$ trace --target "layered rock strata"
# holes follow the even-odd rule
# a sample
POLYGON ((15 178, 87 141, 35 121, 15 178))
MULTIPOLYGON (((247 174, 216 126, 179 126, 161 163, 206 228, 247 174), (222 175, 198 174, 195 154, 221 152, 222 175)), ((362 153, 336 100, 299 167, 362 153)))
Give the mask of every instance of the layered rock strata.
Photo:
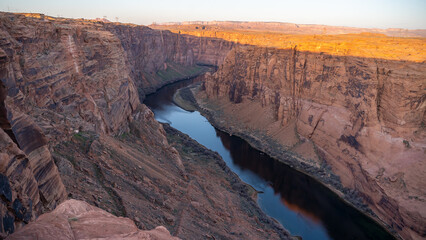
POLYGON ((406 239, 419 239, 426 236, 425 190, 426 186, 423 180, 426 173, 425 161, 426 135, 424 125, 426 121, 425 88, 426 69, 424 62, 396 61, 346 56, 336 56, 299 51, 295 49, 282 50, 247 46, 236 48, 230 52, 223 64, 215 74, 206 76, 205 90, 198 95, 200 105, 210 111, 217 124, 238 135, 245 137, 255 145, 279 159, 307 172, 339 192, 349 201, 389 225, 394 232, 406 239))
MULTIPOLYGON (((159 225, 166 226, 173 235, 189 238, 203 234, 237 239, 252 236, 260 238, 287 238, 288 234, 257 210, 253 201, 247 198, 247 190, 238 180, 225 174, 224 189, 203 180, 208 175, 227 172, 218 160, 208 169, 198 160, 213 157, 193 145, 195 152, 181 144, 186 138, 175 138, 163 130, 140 100, 165 84, 202 73, 204 68, 194 65, 222 65, 218 73, 209 77, 205 85, 207 100, 203 107, 216 105, 222 112, 230 131, 259 141, 268 153, 288 162, 324 182, 361 208, 380 219, 405 238, 425 238, 424 176, 425 122, 424 84, 425 74, 424 62, 395 61, 373 58, 350 57, 343 53, 338 56, 317 53, 240 46, 224 40, 191 36, 138 26, 80 20, 56 19, 37 14, 29 15, 0 13, 0 94, 1 155, 2 233, 11 233, 47 210, 51 210, 68 196, 89 202, 117 215, 131 217, 139 228, 151 229, 159 225), (205 189, 224 193, 225 197, 211 198, 205 189), (236 225, 236 219, 244 219, 236 225), (181 184, 176 185, 169 178, 181 184)), ((423 56, 415 52, 415 60, 423 56)))
POLYGON ((132 25, 126 25, 106 24, 105 28, 115 34, 120 40, 127 57, 127 61, 131 70, 130 75, 134 80, 140 91, 140 96, 143 98, 145 94, 151 93, 167 83, 173 82, 183 77, 191 77, 199 74, 199 69, 193 66, 196 65, 219 66, 223 61, 228 53, 235 44, 224 40, 212 38, 200 38, 195 36, 176 34, 166 30, 154 30, 144 26, 132 25))
POLYGON ((240 181, 226 166, 222 159, 186 136, 166 126, 164 131, 162 126, 155 122, 151 110, 145 109, 139 116, 139 120, 131 124, 131 131, 114 137, 88 132, 81 132, 73 136, 69 141, 61 143, 54 147, 54 157, 71 198, 84 200, 118 216, 125 216, 133 219, 140 229, 151 229, 159 225, 165 226, 173 235, 186 239, 211 237, 229 239, 253 238, 260 239, 285 239, 289 236, 279 225, 262 213, 251 196, 247 186, 240 181), (219 193, 212 196, 211 192, 219 193))
MULTIPOLYGON (((0 18, 0 39, 1 119, 3 148, 2 172, 5 194, 2 215, 4 219, 2 232, 10 233, 23 222, 27 222, 45 211, 54 209, 56 205, 65 199, 67 194, 52 156, 53 147, 67 140, 79 131, 89 131, 100 135, 129 131, 129 122, 147 120, 138 118, 143 112, 148 111, 140 102, 138 93, 131 72, 126 52, 123 48, 124 43, 101 23, 63 19, 54 19, 40 15, 33 15, 29 17, 19 14, 1 13, 0 18), (22 180, 16 180, 21 173, 22 180)), ((161 133, 158 142, 167 148, 167 142, 161 133)), ((176 151, 171 159, 179 159, 176 151)), ((169 60, 165 57, 162 64, 169 60)), ((180 77, 187 77, 180 72, 180 77)), ((158 82, 157 87, 164 83, 158 82)), ((150 35, 144 41, 149 41, 150 35)), ((158 76, 156 81, 162 80, 158 76)), ((155 67, 162 68, 161 64, 155 67)))
MULTIPOLYGON (((1 211, 3 222, 2 233, 8 234, 17 230, 47 210, 51 210, 68 197, 81 200, 101 208, 117 216, 130 217, 139 229, 152 229, 160 225, 166 227, 173 235, 188 239, 201 238, 215 238, 238 239, 250 237, 260 239, 289 239, 289 235, 282 227, 262 213, 252 198, 248 188, 226 166, 220 158, 176 132, 168 134, 154 118, 152 112, 139 101, 147 94, 170 82, 190 77, 203 72, 204 68, 195 64, 210 65, 220 64, 234 44, 220 40, 181 36, 165 31, 155 31, 145 27, 82 20, 56 19, 36 14, 31 15, 0 13, 0 45, 1 101, 0 110, 2 163, 0 170, 4 196, 1 211), (213 196, 209 192, 221 193, 213 196)), ((59 210, 48 217, 40 216, 41 221, 30 225, 13 237, 31 237, 34 228, 45 224, 63 212, 59 210)), ((79 235, 80 231, 90 230, 93 226, 82 230, 76 221, 69 220, 71 215, 65 214, 59 217, 67 232, 79 235)), ((101 219, 108 218, 122 222, 83 204, 88 213, 80 212, 76 214, 96 223, 93 213, 101 219)), ((129 236, 133 236, 135 226, 124 220, 126 226, 132 229, 129 236)), ((51 228, 47 226, 39 228, 44 234, 51 228)), ((53 233, 58 229, 52 228, 53 233)))

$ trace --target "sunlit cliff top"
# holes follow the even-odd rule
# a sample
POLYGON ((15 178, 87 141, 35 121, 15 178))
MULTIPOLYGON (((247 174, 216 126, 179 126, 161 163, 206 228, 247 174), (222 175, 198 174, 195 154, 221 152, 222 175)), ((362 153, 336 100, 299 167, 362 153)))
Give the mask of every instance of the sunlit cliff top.
MULTIPOLYGON (((282 23, 277 26, 265 23, 256 23, 252 26, 248 22, 238 28, 238 23, 226 23, 206 24, 179 24, 151 25, 150 27, 155 29, 170 30, 171 32, 201 37, 207 37, 218 38, 237 43, 284 49, 296 48, 301 51, 306 51, 324 53, 341 56, 351 56, 404 61, 422 62, 426 61, 426 37, 400 37, 390 36, 375 32, 378 29, 371 29, 372 32, 334 34, 337 32, 349 32, 360 29, 351 28, 326 26, 323 33, 317 34, 321 25, 306 25, 286 24, 282 23), (266 31, 260 30, 265 26, 266 31)), ((114 24, 123 25, 138 26, 140 25, 125 23, 105 23, 97 19, 77 19, 57 18, 36 13, 17 13, 13 14, 27 17, 52 21, 75 21, 81 24, 114 24)), ((413 34, 422 35, 425 30, 406 30, 406 33, 399 34, 409 36, 413 34)), ((387 29, 393 33, 395 29, 387 29)), ((388 33, 384 29, 384 33, 388 33)))
POLYGON ((190 25, 151 25, 150 27, 157 29, 169 30, 175 33, 185 34, 202 37, 210 37, 223 39, 243 44, 247 44, 268 47, 273 47, 283 49, 296 48, 301 51, 320 52, 334 55, 363 57, 393 60, 401 60, 419 62, 424 62, 426 59, 426 38, 418 37, 391 37, 383 34, 373 33, 341 34, 337 35, 315 34, 287 34, 283 33, 257 30, 255 31, 246 30, 221 28, 220 26, 209 26, 194 24, 190 25))

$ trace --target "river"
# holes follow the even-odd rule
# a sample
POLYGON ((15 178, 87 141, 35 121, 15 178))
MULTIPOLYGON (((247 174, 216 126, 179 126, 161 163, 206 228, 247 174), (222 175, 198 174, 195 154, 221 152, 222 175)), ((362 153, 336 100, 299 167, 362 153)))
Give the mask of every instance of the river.
POLYGON ((297 171, 253 148, 245 141, 237 137, 230 135, 215 128, 198 112, 187 112, 173 103, 173 95, 178 89, 193 83, 197 79, 191 79, 165 86, 155 93, 148 96, 144 102, 154 113, 157 121, 169 124, 176 129, 188 135, 206 147, 219 153, 230 169, 238 175, 241 180, 249 184, 259 192, 257 201, 260 207, 264 212, 278 221, 293 235, 300 236, 305 240, 346 239, 394 239, 390 234, 372 220, 344 202, 331 191, 310 177, 297 171))

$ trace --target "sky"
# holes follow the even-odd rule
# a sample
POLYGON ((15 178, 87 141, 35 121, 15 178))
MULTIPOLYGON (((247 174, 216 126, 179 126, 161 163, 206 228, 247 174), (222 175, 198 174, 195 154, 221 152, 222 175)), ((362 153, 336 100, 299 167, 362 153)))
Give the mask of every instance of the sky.
POLYGON ((223 21, 227 20, 236 21, 263 21, 288 22, 302 24, 321 24, 337 26, 365 27, 370 28, 393 28, 426 29, 426 0, 298 0, 171 0, 74 0, 70 1, 58 0, 0 0, 0 11, 43 13, 54 17, 83 18, 89 19, 107 16, 108 20, 148 25, 153 23, 189 21, 210 21, 214 20, 223 21))

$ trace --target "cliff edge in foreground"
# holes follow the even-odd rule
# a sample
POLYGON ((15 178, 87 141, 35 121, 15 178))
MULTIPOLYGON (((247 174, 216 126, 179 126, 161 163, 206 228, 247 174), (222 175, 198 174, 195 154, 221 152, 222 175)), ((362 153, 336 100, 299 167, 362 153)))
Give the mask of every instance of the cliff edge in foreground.
POLYGON ((121 217, 117 217, 101 209, 92 206, 83 201, 73 200, 67 200, 61 204, 52 212, 41 215, 36 221, 29 224, 6 239, 12 240, 25 239, 37 239, 52 240, 61 239, 65 240, 90 239, 142 239, 171 240, 178 240, 179 238, 173 237, 165 227, 160 226, 148 231, 139 230, 131 219, 121 217))

